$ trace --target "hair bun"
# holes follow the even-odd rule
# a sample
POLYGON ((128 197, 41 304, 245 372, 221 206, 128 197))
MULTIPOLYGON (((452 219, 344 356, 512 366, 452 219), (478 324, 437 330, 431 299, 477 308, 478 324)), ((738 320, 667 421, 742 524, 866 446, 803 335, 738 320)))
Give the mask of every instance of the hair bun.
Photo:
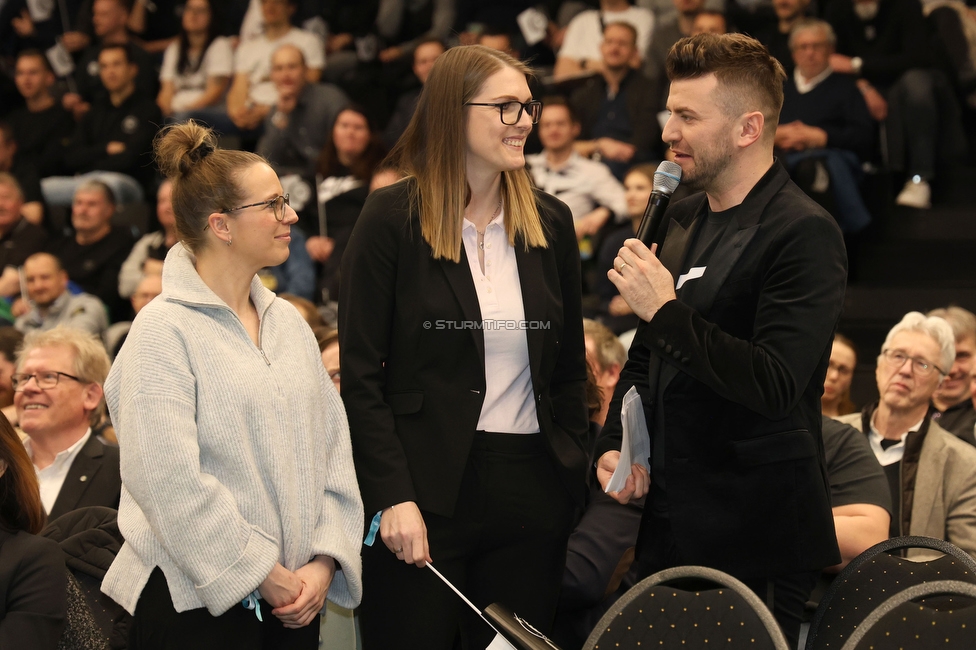
POLYGON ((155 139, 154 150, 157 164, 162 174, 168 178, 177 178, 185 176, 217 149, 216 140, 212 130, 192 120, 186 122, 172 125, 163 129, 155 139))

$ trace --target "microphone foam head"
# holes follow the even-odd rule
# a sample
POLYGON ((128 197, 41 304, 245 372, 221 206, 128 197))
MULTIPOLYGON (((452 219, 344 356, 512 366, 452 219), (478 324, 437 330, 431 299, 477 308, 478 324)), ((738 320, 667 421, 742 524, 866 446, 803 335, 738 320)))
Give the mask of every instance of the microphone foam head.
POLYGON ((678 164, 670 161, 662 161, 654 173, 653 186, 653 191, 663 193, 669 195, 677 188, 681 180, 682 170, 678 164))

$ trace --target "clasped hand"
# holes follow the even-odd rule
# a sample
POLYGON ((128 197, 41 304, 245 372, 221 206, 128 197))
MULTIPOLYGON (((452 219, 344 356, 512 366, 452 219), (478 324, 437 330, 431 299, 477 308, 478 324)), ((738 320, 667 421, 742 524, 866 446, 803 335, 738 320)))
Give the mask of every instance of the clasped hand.
POLYGON ((268 577, 258 587, 263 599, 273 607, 272 614, 279 618, 285 627, 293 629, 303 627, 311 623, 324 606, 327 593, 335 573, 335 560, 327 556, 318 556, 292 573, 277 562, 268 577))
MULTIPOLYGON (((631 474, 626 479, 624 488, 617 492, 608 492, 608 496, 625 505, 632 499, 638 499, 644 496, 649 491, 650 481, 648 470, 643 466, 634 462, 631 467, 631 474)), ((601 456, 596 465, 597 478, 604 491, 619 463, 620 451, 608 451, 601 456)))

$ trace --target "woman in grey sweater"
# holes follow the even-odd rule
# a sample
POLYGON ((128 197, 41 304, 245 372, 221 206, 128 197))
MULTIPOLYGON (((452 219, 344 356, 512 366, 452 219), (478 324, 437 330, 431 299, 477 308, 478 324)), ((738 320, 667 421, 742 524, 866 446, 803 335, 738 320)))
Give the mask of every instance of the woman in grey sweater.
POLYGON ((298 220, 270 166, 255 154, 216 149, 212 132, 192 122, 171 127, 155 143, 160 170, 173 180, 173 204, 182 241, 169 251, 163 269, 163 293, 139 313, 105 385, 106 397, 120 443, 123 490, 118 522, 126 540, 101 588, 134 616, 130 648, 317 648, 318 616, 327 596, 342 607, 356 607, 361 596, 360 546, 364 515, 352 463, 348 429, 342 404, 322 365, 313 334, 295 308, 263 287, 256 276, 258 270, 287 260, 290 226, 298 220))

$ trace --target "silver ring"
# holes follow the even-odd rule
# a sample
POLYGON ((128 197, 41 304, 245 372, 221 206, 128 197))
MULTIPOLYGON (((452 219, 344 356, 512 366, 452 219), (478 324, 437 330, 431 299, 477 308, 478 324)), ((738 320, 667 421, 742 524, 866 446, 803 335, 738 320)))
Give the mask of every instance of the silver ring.
POLYGON ((625 267, 629 265, 627 262, 623 262, 620 266, 617 272, 620 274, 622 274, 625 267))
POLYGON ((402 553, 403 551, 402 547, 399 548, 394 550, 394 553, 397 554, 402 553))

